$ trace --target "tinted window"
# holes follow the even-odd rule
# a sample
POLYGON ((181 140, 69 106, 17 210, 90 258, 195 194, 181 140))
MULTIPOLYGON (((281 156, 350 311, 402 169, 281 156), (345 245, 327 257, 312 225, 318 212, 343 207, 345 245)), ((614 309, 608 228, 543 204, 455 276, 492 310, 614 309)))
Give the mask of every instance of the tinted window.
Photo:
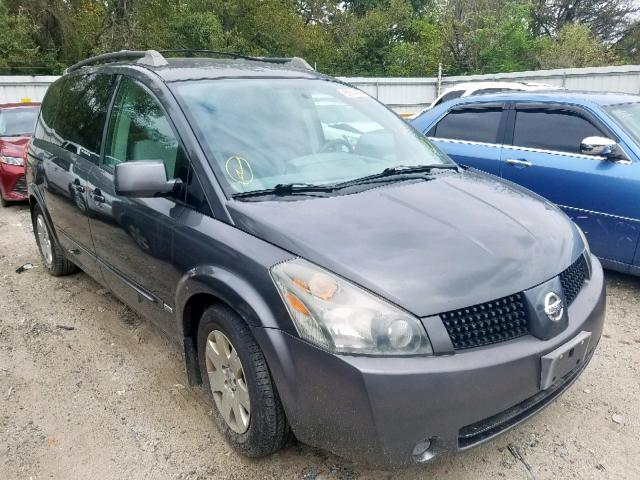
POLYGON ((60 137, 55 130, 55 122, 62 98, 64 80, 58 80, 49 87, 41 107, 41 112, 34 134, 35 139, 39 139, 50 142, 57 145, 61 145, 62 141, 60 137))
POLYGON ((99 157, 103 130, 107 111, 113 88, 113 77, 106 75, 93 75, 81 75, 70 77, 65 81, 63 97, 54 123, 57 134, 61 137, 63 148, 79 155, 97 164, 99 157))
POLYGON ((436 126, 435 131, 432 135, 438 138, 442 138, 491 143, 496 143, 498 135, 499 125, 502 113, 502 109, 490 109, 454 110, 447 114, 436 126))
POLYGON ((549 150, 579 153, 581 141, 587 136, 602 136, 601 131, 585 119, 571 111, 553 110, 518 110, 516 116, 513 144, 519 146, 549 150))
POLYGON ((124 78, 121 83, 113 107, 105 152, 105 163, 108 167, 112 167, 116 164, 129 161, 158 160, 164 162, 168 179, 179 178, 187 183, 189 166, 186 157, 175 136, 168 120, 156 100, 140 85, 132 80, 124 78))
POLYGON ((461 97, 464 92, 463 90, 458 90, 450 92, 449 92, 444 95, 441 99, 437 101, 434 105, 435 106, 447 101, 455 99, 461 97))

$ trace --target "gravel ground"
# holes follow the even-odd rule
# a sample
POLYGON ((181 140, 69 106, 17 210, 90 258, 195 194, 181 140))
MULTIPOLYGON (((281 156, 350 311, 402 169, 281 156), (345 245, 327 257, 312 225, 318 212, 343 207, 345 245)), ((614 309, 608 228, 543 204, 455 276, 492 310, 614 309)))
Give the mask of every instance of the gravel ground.
POLYGON ((204 390, 187 387, 181 350, 150 324, 138 317, 91 279, 82 273, 60 278, 48 277, 39 259, 26 206, 14 206, 0 212, 0 479, 246 479, 424 479, 503 478, 512 479, 640 479, 640 312, 639 308, 640 278, 607 273, 608 303, 604 336, 590 366, 566 394, 532 420, 496 440, 464 454, 441 459, 432 464, 392 473, 370 471, 324 452, 294 443, 268 459, 250 460, 238 456, 225 444, 209 417, 210 407, 204 390), (36 267, 17 275, 16 268, 28 262, 36 267))

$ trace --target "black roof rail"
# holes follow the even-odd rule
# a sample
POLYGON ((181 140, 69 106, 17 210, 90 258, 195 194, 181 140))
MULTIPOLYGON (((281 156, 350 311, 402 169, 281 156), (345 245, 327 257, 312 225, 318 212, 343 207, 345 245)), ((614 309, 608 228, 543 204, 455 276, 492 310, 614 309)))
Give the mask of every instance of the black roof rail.
POLYGON ((111 62, 114 61, 130 59, 137 59, 137 63, 153 66, 162 66, 168 64, 167 60, 156 50, 137 51, 131 50, 122 50, 115 52, 107 53, 88 58, 77 63, 67 68, 65 72, 72 72, 80 68, 85 66, 111 62))
POLYGON ((312 70, 314 69, 307 61, 300 57, 259 57, 246 55, 237 53, 204 49, 164 49, 159 51, 160 54, 203 54, 224 56, 239 59, 269 63, 284 64, 291 64, 296 67, 312 70))
POLYGON ((256 57, 244 55, 236 53, 199 49, 167 49, 158 51, 154 50, 139 51, 131 50, 123 50, 94 56, 81 61, 67 68, 65 72, 72 72, 86 66, 112 62, 123 60, 131 60, 135 59, 140 64, 152 66, 163 66, 169 64, 163 54, 200 54, 224 56, 239 59, 269 63, 286 64, 299 68, 313 70, 313 68, 303 59, 299 57, 256 57))

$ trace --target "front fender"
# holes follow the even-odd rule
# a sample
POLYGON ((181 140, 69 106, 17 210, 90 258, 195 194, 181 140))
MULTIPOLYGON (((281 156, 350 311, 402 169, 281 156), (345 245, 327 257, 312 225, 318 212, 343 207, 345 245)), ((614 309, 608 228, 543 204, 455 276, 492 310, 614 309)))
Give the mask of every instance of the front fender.
MULTIPOLYGON (((178 336, 182 340, 188 381, 190 385, 196 385, 201 383, 201 375, 198 362, 196 338, 195 332, 187 332, 185 328, 186 321, 192 321, 185 318, 185 309, 190 299, 199 294, 207 294, 226 304, 237 313, 254 332, 261 332, 265 328, 281 329, 291 332, 294 328, 285 306, 275 288, 267 271, 264 272, 269 283, 266 283, 264 278, 259 278, 254 282, 249 282, 228 270, 217 266, 209 265, 202 265, 189 270, 178 283, 176 291, 176 316, 178 336), (260 292, 256 285, 262 286, 263 293, 260 292)), ((264 335, 254 335, 265 354, 269 352, 269 345, 263 344, 264 335)))
POLYGON ((195 295, 205 293, 214 296, 234 310, 252 328, 276 328, 291 332, 295 331, 286 309, 271 280, 269 274, 265 271, 269 284, 262 277, 255 282, 250 282, 228 270, 218 266, 208 265, 202 265, 189 270, 178 283, 176 291, 176 315, 179 335, 184 339, 185 331, 183 319, 185 308, 189 300, 195 295))

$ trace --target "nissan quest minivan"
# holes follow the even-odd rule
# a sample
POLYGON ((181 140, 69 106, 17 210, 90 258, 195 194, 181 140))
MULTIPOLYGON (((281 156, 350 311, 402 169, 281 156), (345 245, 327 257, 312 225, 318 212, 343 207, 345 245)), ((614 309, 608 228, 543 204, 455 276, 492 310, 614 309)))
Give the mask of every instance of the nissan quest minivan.
POLYGON ((44 264, 52 275, 65 275, 80 268, 183 345, 189 383, 203 383, 211 395, 214 422, 231 445, 246 456, 266 456, 279 449, 291 434, 303 442, 379 468, 404 467, 473 447, 500 434, 540 411, 570 386, 590 361, 603 329, 605 298, 602 268, 579 229, 556 206, 514 184, 457 165, 399 117, 361 91, 312 70, 304 60, 213 55, 123 51, 91 58, 69 68, 47 91, 27 159, 29 198, 35 235, 44 264))

